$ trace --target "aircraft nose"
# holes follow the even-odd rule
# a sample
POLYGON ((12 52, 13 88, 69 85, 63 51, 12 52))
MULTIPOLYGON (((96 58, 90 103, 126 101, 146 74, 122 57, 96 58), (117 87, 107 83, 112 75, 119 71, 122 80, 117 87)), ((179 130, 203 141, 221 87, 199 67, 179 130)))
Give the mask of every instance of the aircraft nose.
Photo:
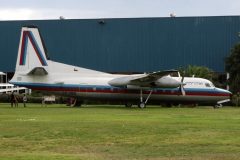
POLYGON ((228 96, 232 96, 232 92, 231 92, 227 90, 225 90, 225 93, 230 95, 228 96))
POLYGON ((230 100, 232 101, 232 99, 233 95, 232 92, 228 91, 229 93, 230 100))
POLYGON ((225 90, 226 94, 228 94, 230 101, 232 101, 232 96, 233 96, 232 92, 231 92, 227 90, 225 90))
POLYGON ((227 96, 231 97, 232 95, 233 94, 229 91, 224 89, 217 88, 219 91, 223 93, 227 96))

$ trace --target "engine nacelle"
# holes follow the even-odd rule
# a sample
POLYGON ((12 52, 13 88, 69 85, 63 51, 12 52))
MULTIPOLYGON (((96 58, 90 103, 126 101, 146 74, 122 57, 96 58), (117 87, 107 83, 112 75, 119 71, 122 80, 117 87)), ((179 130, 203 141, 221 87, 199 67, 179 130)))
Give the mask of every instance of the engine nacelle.
POLYGON ((176 88, 180 86, 181 84, 181 82, 176 80, 169 76, 165 76, 161 78, 154 82, 153 84, 155 87, 166 88, 176 88))
POLYGON ((108 82, 109 85, 116 87, 125 87, 129 89, 135 89, 152 88, 176 88, 180 86, 181 84, 181 82, 169 76, 164 76, 153 82, 146 82, 146 81, 141 83, 139 82, 135 84, 131 82, 131 78, 129 77, 122 77, 113 79, 108 82))
POLYGON ((128 85, 130 81, 128 77, 119 77, 121 78, 117 78, 109 81, 108 84, 112 86, 119 87, 127 86, 128 85))

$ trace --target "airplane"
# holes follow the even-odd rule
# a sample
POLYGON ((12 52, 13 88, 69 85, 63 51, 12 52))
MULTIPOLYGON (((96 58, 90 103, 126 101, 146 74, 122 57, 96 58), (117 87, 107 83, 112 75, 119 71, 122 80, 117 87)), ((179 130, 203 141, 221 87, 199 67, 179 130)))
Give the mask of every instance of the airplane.
POLYGON ((28 26, 22 27, 17 59, 15 73, 10 83, 15 85, 45 92, 68 96, 76 97, 81 100, 86 100, 90 99, 99 100, 119 100, 125 103, 126 107, 131 107, 136 102, 140 108, 145 108, 149 100, 158 102, 158 104, 163 103, 169 104, 174 103, 182 104, 187 103, 195 104, 202 103, 206 103, 216 105, 220 105, 225 102, 230 101, 231 93, 229 91, 215 87, 211 81, 201 78, 185 77, 181 77, 177 70, 170 70, 139 74, 126 75, 116 74, 112 74, 84 68, 57 62, 50 60, 42 37, 37 26, 28 26), (177 73, 178 76, 170 76, 177 73))

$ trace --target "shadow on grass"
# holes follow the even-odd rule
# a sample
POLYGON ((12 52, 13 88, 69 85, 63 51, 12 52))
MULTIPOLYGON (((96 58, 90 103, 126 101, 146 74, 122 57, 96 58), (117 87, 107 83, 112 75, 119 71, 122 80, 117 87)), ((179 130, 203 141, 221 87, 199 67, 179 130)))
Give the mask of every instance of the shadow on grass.
MULTIPOLYGON (((100 104, 95 105, 93 104, 84 104, 80 106, 75 106, 75 107, 64 105, 66 104, 49 104, 43 105, 40 103, 27 103, 26 108, 30 109, 39 108, 45 109, 52 108, 60 108, 79 109, 85 109, 83 108, 92 109, 99 109, 101 108, 106 109, 110 109, 129 110, 144 110, 167 109, 181 109, 185 108, 194 109, 210 109, 214 107, 210 106, 196 106, 198 107, 180 106, 182 107, 176 106, 169 107, 158 105, 147 105, 146 108, 142 109, 137 106, 138 105, 134 105, 131 107, 125 107, 125 105, 115 105, 117 104, 112 105, 106 104, 108 105, 100 104)), ((11 104, 9 103, 0 103, 0 108, 10 108, 14 109, 15 108, 24 108, 23 105, 23 103, 19 103, 18 106, 19 107, 11 107, 11 104)), ((227 106, 222 107, 225 108, 235 108, 237 107, 227 106)), ((219 108, 217 109, 222 109, 220 108, 219 108)))

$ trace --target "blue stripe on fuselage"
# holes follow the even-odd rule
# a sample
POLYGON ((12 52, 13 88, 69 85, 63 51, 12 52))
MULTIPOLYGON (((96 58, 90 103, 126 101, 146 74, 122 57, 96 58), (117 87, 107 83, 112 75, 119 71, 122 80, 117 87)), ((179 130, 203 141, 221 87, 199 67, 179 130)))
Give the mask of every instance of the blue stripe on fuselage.
MULTIPOLYGON (((46 88, 52 89, 56 88, 66 89, 66 91, 70 89, 84 89, 88 90, 89 89, 93 89, 97 91, 102 90, 112 90, 113 92, 117 90, 118 91, 127 91, 125 90, 131 91, 131 90, 124 88, 114 87, 110 86, 96 85, 88 85, 70 84, 52 84, 40 83, 36 83, 12 82, 12 83, 16 85, 25 87, 30 88, 37 88, 48 89, 46 88)), ((214 88, 185 88, 186 93, 187 92, 195 93, 201 93, 218 94, 228 94, 228 92, 223 90, 218 90, 214 88)), ((166 93, 175 92, 179 92, 179 88, 157 88, 153 90, 156 92, 162 92, 160 93, 168 92, 166 93)))

